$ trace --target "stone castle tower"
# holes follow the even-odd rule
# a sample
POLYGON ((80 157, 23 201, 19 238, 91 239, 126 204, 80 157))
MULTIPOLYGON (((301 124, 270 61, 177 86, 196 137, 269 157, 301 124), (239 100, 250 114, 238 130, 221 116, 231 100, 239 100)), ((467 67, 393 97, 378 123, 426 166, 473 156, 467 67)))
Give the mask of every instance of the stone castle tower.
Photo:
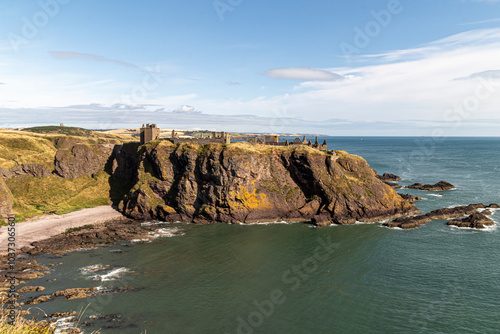
POLYGON ((141 145, 142 145, 150 141, 159 139, 160 131, 160 129, 155 125, 157 124, 146 124, 146 126, 143 124, 140 130, 140 141, 141 145))

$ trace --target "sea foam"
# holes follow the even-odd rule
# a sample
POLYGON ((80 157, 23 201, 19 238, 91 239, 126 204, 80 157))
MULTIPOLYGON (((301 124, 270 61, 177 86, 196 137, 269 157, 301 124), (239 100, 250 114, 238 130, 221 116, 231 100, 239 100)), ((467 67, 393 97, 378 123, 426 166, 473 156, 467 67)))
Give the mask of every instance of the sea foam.
POLYGON ((121 267, 113 269, 105 274, 101 275, 95 275, 91 277, 95 280, 102 281, 110 281, 114 280, 118 278, 122 275, 126 273, 128 273, 131 271, 127 268, 123 267, 121 267))

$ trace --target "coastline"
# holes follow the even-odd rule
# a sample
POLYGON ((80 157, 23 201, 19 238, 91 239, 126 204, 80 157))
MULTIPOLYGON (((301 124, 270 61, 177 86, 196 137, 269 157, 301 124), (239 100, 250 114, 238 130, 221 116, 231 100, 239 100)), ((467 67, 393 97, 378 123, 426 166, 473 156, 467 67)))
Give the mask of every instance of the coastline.
MULTIPOLYGON (((95 225, 111 219, 115 219, 126 218, 122 214, 110 206, 105 205, 92 208, 88 208, 61 215, 43 215, 34 217, 16 225, 16 248, 19 250, 35 241, 41 241, 60 234, 70 228, 75 228, 87 225, 95 225)), ((8 226, 4 226, 0 228, 0 255, 5 255, 7 252, 8 226)))

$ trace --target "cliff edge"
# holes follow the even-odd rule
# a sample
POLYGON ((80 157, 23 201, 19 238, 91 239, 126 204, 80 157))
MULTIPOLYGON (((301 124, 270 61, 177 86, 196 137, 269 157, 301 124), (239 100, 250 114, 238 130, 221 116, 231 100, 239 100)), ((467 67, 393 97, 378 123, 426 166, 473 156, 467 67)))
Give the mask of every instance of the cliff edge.
POLYGON ((128 217, 139 219, 156 219, 166 221, 192 221, 196 223, 222 222, 227 223, 246 223, 281 220, 292 221, 311 221, 321 226, 332 224, 352 224, 358 221, 372 222, 417 213, 418 209, 400 196, 389 186, 377 178, 375 172, 363 158, 341 151, 323 152, 306 147, 275 147, 243 143, 198 145, 185 143, 174 145, 167 141, 155 141, 142 146, 135 144, 126 144, 115 154, 112 164, 112 177, 131 181, 131 189, 119 204, 119 210, 128 217))

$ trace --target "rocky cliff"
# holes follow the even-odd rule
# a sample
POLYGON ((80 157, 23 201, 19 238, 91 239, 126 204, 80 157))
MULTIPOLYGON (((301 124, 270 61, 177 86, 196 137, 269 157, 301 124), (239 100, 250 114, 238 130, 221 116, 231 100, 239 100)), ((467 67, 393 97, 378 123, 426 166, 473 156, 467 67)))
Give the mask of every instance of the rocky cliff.
POLYGON ((333 153, 325 153, 305 147, 285 148, 235 143, 229 145, 213 144, 200 146, 191 144, 173 145, 166 141, 150 143, 140 147, 133 144, 124 145, 116 154, 113 161, 113 177, 131 181, 131 188, 118 207, 127 216, 139 219, 158 219, 166 221, 193 221, 197 223, 222 222, 231 223, 245 223, 280 220, 311 220, 318 225, 327 225, 332 223, 351 224, 357 221, 375 221, 419 212, 415 206, 401 197, 389 186, 377 178, 376 174, 363 158, 340 151, 333 153))

